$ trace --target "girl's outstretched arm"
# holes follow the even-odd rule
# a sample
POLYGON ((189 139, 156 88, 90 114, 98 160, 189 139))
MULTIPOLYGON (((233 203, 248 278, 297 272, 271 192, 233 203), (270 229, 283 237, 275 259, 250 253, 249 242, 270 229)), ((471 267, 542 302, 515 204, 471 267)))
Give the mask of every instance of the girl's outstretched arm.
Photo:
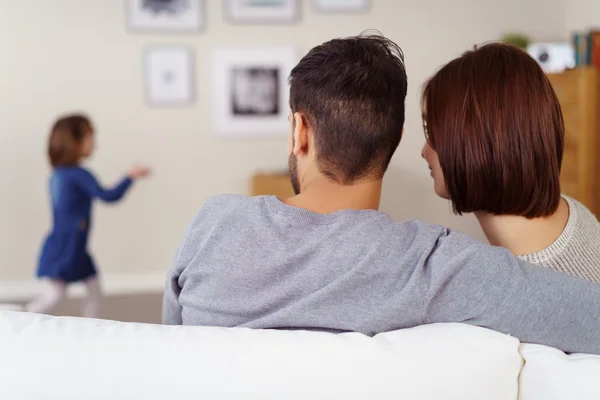
POLYGON ((106 189, 101 186, 93 175, 88 171, 84 169, 79 169, 77 174, 75 175, 75 179, 79 187, 85 191, 91 198, 98 198, 106 202, 116 202, 122 198, 130 187, 134 180, 129 176, 123 179, 119 184, 112 188, 106 189))

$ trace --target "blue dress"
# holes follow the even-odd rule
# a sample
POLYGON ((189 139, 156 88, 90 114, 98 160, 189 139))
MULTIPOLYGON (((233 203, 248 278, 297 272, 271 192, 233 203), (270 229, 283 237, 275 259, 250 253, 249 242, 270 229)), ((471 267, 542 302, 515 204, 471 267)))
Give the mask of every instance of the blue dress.
POLYGON ((80 167, 57 167, 50 178, 50 190, 53 214, 53 229, 46 239, 42 249, 39 261, 37 276, 71 282, 81 281, 96 275, 96 270, 94 262, 87 249, 88 237, 91 224, 91 208, 93 199, 98 198, 107 202, 114 202, 120 200, 132 183, 131 178, 126 178, 113 189, 103 189, 92 174, 88 171, 80 167))

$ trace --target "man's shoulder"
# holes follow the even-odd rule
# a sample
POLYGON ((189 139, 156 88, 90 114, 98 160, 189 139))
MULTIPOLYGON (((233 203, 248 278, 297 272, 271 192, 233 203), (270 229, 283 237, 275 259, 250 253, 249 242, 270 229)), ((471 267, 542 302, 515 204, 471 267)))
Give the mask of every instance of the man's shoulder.
POLYGON ((248 212, 252 206, 257 204, 261 201, 259 197, 249 197, 244 195, 232 194, 223 194, 208 198, 200 209, 195 219, 195 223, 201 221, 215 221, 220 219, 227 215, 243 212, 248 212))
POLYGON ((265 204, 266 196, 251 197, 237 194, 221 194, 207 199, 199 212, 204 213, 210 212, 208 213, 221 215, 225 213, 230 213, 236 211, 247 211, 265 204))
POLYGON ((252 198, 244 195, 234 194, 222 194, 208 198, 202 208, 214 209, 218 209, 224 207, 233 207, 241 205, 246 202, 250 202, 252 198))
POLYGON ((207 231, 219 226, 227 225, 226 216, 231 214, 240 209, 244 203, 253 199, 244 195, 224 194, 208 198, 197 213, 188 227, 184 236, 184 240, 179 251, 184 253, 190 250, 193 254, 197 249, 197 241, 203 240, 204 235, 207 231))
POLYGON ((429 223, 418 220, 413 219, 409 219, 399 222, 392 222, 392 226, 396 232, 402 235, 406 235, 408 231, 418 235, 424 235, 434 237, 436 238, 443 235, 448 234, 449 230, 443 226, 429 223))
POLYGON ((401 236, 406 236, 410 239, 408 247, 421 249, 429 254, 429 261, 438 262, 442 265, 447 265, 448 260, 455 257, 480 257, 487 258, 504 257, 503 253, 508 251, 502 248, 491 246, 472 237, 442 225, 432 224, 416 220, 407 220, 398 224, 396 233, 401 236))

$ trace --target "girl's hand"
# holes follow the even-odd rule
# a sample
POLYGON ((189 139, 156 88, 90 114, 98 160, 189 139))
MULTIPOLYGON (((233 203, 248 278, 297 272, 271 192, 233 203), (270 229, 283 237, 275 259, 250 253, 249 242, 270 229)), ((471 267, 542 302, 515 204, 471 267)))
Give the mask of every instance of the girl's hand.
POLYGON ((130 176, 128 177, 134 180, 140 178, 144 178, 150 175, 150 170, 148 167, 144 167, 136 165, 130 169, 128 176, 130 176))

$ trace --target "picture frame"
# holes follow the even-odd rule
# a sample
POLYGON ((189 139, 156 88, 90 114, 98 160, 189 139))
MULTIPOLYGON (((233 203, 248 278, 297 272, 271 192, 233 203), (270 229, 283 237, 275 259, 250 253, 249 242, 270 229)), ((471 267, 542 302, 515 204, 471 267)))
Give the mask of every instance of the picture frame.
POLYGON ((145 85, 145 95, 147 104, 153 107, 183 107, 192 105, 195 101, 194 58, 192 49, 186 46, 174 46, 151 46, 147 48, 144 55, 145 85))
POLYGON ((192 33, 202 31, 205 27, 206 20, 204 0, 124 0, 126 8, 127 26, 129 31, 138 32, 183 33, 192 33))
POLYGON ((324 13, 358 13, 365 12, 369 10, 371 6, 371 0, 313 0, 313 7, 317 12, 324 13))
POLYGON ((213 129, 216 135, 224 137, 247 137, 284 136, 288 134, 289 94, 288 76, 296 64, 298 57, 296 49, 290 46, 275 46, 256 48, 226 48, 216 49, 212 55, 212 101, 213 129))
POLYGON ((268 1, 262 0, 223 0, 224 14, 227 20, 233 23, 248 24, 280 24, 293 23, 298 21, 300 17, 300 13, 299 0, 272 0, 268 1))

